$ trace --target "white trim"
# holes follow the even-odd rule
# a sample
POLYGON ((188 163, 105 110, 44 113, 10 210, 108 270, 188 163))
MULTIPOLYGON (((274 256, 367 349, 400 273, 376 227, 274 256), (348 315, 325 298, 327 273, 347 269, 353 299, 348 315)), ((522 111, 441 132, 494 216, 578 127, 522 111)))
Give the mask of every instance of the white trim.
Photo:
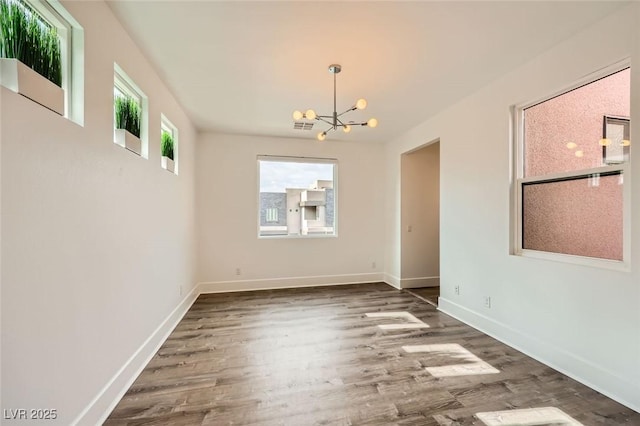
POLYGON ((151 334, 100 391, 78 416, 73 420, 72 425, 95 424, 103 424, 109 415, 139 375, 151 360, 156 353, 188 311, 199 295, 198 287, 196 285, 167 317, 151 334))
POLYGON ((260 161, 279 162, 310 163, 333 164, 337 164, 339 159, 335 158, 310 157, 298 156, 287 156, 265 155, 257 155, 257 160, 260 161))
POLYGON ((408 278, 404 278, 400 279, 400 288, 404 289, 409 288, 437 287, 440 285, 440 276, 434 277, 426 277, 408 278))
POLYGON ((559 180, 566 178, 586 178, 593 177, 593 175, 598 175, 613 172, 619 172, 624 173, 626 168, 621 164, 614 165, 608 165, 587 169, 575 170, 567 172, 563 172, 551 173, 540 176, 532 176, 519 179, 519 183, 523 184, 532 183, 546 183, 550 181, 559 180))
POLYGON ((133 88, 134 84, 133 83, 129 83, 130 79, 128 78, 124 78, 117 70, 114 79, 114 88, 117 93, 114 93, 114 96, 127 97, 134 99, 138 104, 141 109, 142 107, 141 100, 142 98, 136 89, 133 88))
POLYGON ((521 249, 516 251, 515 255, 525 258, 546 260, 551 261, 598 268, 624 272, 630 272, 631 268, 629 262, 607 259, 595 258, 568 254, 548 252, 526 249, 521 249))
POLYGON ((616 61, 616 62, 584 75, 572 84, 566 85, 552 92, 546 96, 540 97, 532 101, 520 103, 516 107, 523 110, 542 103, 591 83, 598 80, 609 76, 625 69, 631 67, 631 57, 627 57, 616 61))
POLYGON ((400 278, 390 274, 385 273, 383 281, 389 285, 397 289, 401 290, 402 288, 400 282, 400 278))
POLYGON ((361 274, 351 274, 299 277, 273 278, 250 280, 242 280, 207 282, 202 282, 198 284, 199 294, 259 290, 311 287, 339 285, 358 284, 382 282, 383 278, 383 273, 363 273, 361 274))
POLYGON ((538 361, 634 410, 640 412, 640 385, 633 383, 626 378, 620 376, 575 354, 560 349, 551 343, 520 332, 507 324, 492 319, 440 296, 438 310, 459 320, 485 334, 490 336, 538 361), (605 389, 615 390, 609 392, 605 389))

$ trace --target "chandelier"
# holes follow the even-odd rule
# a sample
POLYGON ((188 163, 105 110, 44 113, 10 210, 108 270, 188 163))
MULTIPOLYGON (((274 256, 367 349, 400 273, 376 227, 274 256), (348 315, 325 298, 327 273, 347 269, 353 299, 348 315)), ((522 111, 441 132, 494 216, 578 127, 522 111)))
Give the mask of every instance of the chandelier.
POLYGON ((337 64, 333 64, 328 67, 329 72, 333 74, 334 79, 333 86, 333 111, 332 115, 317 115, 313 109, 309 109, 304 112, 296 110, 293 114, 293 119, 296 121, 303 119, 321 121, 331 126, 326 130, 318 133, 316 138, 320 141, 324 141, 328 132, 342 128, 344 133, 349 133, 352 126, 366 126, 374 128, 378 125, 377 119, 371 118, 365 122, 357 122, 350 121, 346 123, 339 118, 348 113, 357 109, 362 110, 366 108, 368 102, 364 99, 358 99, 354 105, 342 113, 338 114, 336 110, 336 74, 341 73, 341 65, 337 64))

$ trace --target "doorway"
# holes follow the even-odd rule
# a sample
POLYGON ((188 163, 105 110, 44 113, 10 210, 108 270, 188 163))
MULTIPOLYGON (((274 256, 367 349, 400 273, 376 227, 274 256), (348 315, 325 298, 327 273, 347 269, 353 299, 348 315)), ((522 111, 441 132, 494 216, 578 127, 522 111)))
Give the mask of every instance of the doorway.
POLYGON ((427 301, 437 304, 437 299, 439 295, 440 273, 440 152, 440 141, 436 140, 401 155, 401 267, 400 288, 405 289, 411 289, 414 294, 427 301))

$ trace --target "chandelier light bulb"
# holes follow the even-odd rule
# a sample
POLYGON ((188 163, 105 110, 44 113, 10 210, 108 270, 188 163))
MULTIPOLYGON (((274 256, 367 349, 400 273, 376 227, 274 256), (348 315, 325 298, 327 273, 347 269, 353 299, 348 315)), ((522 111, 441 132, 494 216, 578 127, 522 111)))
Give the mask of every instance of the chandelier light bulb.
POLYGON ((326 132, 320 132, 319 134, 318 132, 317 139, 320 141, 324 141, 326 137, 326 132))
POLYGON ((310 120, 314 120, 317 116, 315 111, 311 109, 310 109, 306 111, 305 116, 306 118, 310 120))
POLYGON ((297 110, 293 112, 293 118, 296 122, 297 121, 303 118, 304 114, 300 111, 297 110))
POLYGON ((577 144, 573 142, 568 142, 566 145, 567 148, 569 149, 573 149, 577 147, 577 144))
POLYGON ((351 126, 347 124, 343 126, 343 132, 345 133, 349 133, 351 130, 351 126))
POLYGON ((600 139, 599 144, 602 146, 609 146, 611 144, 611 140, 607 138, 602 138, 604 139, 600 139))
POLYGON ((362 99, 358 99, 358 100, 356 103, 356 108, 362 110, 366 108, 367 106, 367 102, 365 99, 361 98, 362 99))
POLYGON ((582 150, 577 150, 579 151, 575 151, 575 156, 579 158, 583 157, 584 154, 582 150))
POLYGON ((373 128, 377 127, 378 123, 378 120, 374 118, 372 118, 367 121, 367 125, 372 128, 373 128))
POLYGON ((627 147, 625 146, 630 146, 630 140, 624 139, 623 141, 622 139, 621 145, 627 147))

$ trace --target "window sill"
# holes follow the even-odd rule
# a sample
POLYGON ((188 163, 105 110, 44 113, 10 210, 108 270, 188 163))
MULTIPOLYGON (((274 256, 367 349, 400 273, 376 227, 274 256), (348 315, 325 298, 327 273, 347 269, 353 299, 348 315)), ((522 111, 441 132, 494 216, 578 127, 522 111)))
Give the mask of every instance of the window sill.
POLYGON ((623 272, 630 272, 630 267, 628 262, 615 260, 604 259, 573 255, 522 249, 512 255, 520 257, 553 261, 568 264, 578 265, 592 267, 600 269, 606 269, 623 272))
POLYGON ((258 239, 263 239, 267 240, 272 239, 276 240, 289 239, 299 240, 300 239, 317 239, 332 238, 336 238, 339 236, 336 234, 322 234, 300 235, 292 234, 290 235, 258 235, 258 239))

